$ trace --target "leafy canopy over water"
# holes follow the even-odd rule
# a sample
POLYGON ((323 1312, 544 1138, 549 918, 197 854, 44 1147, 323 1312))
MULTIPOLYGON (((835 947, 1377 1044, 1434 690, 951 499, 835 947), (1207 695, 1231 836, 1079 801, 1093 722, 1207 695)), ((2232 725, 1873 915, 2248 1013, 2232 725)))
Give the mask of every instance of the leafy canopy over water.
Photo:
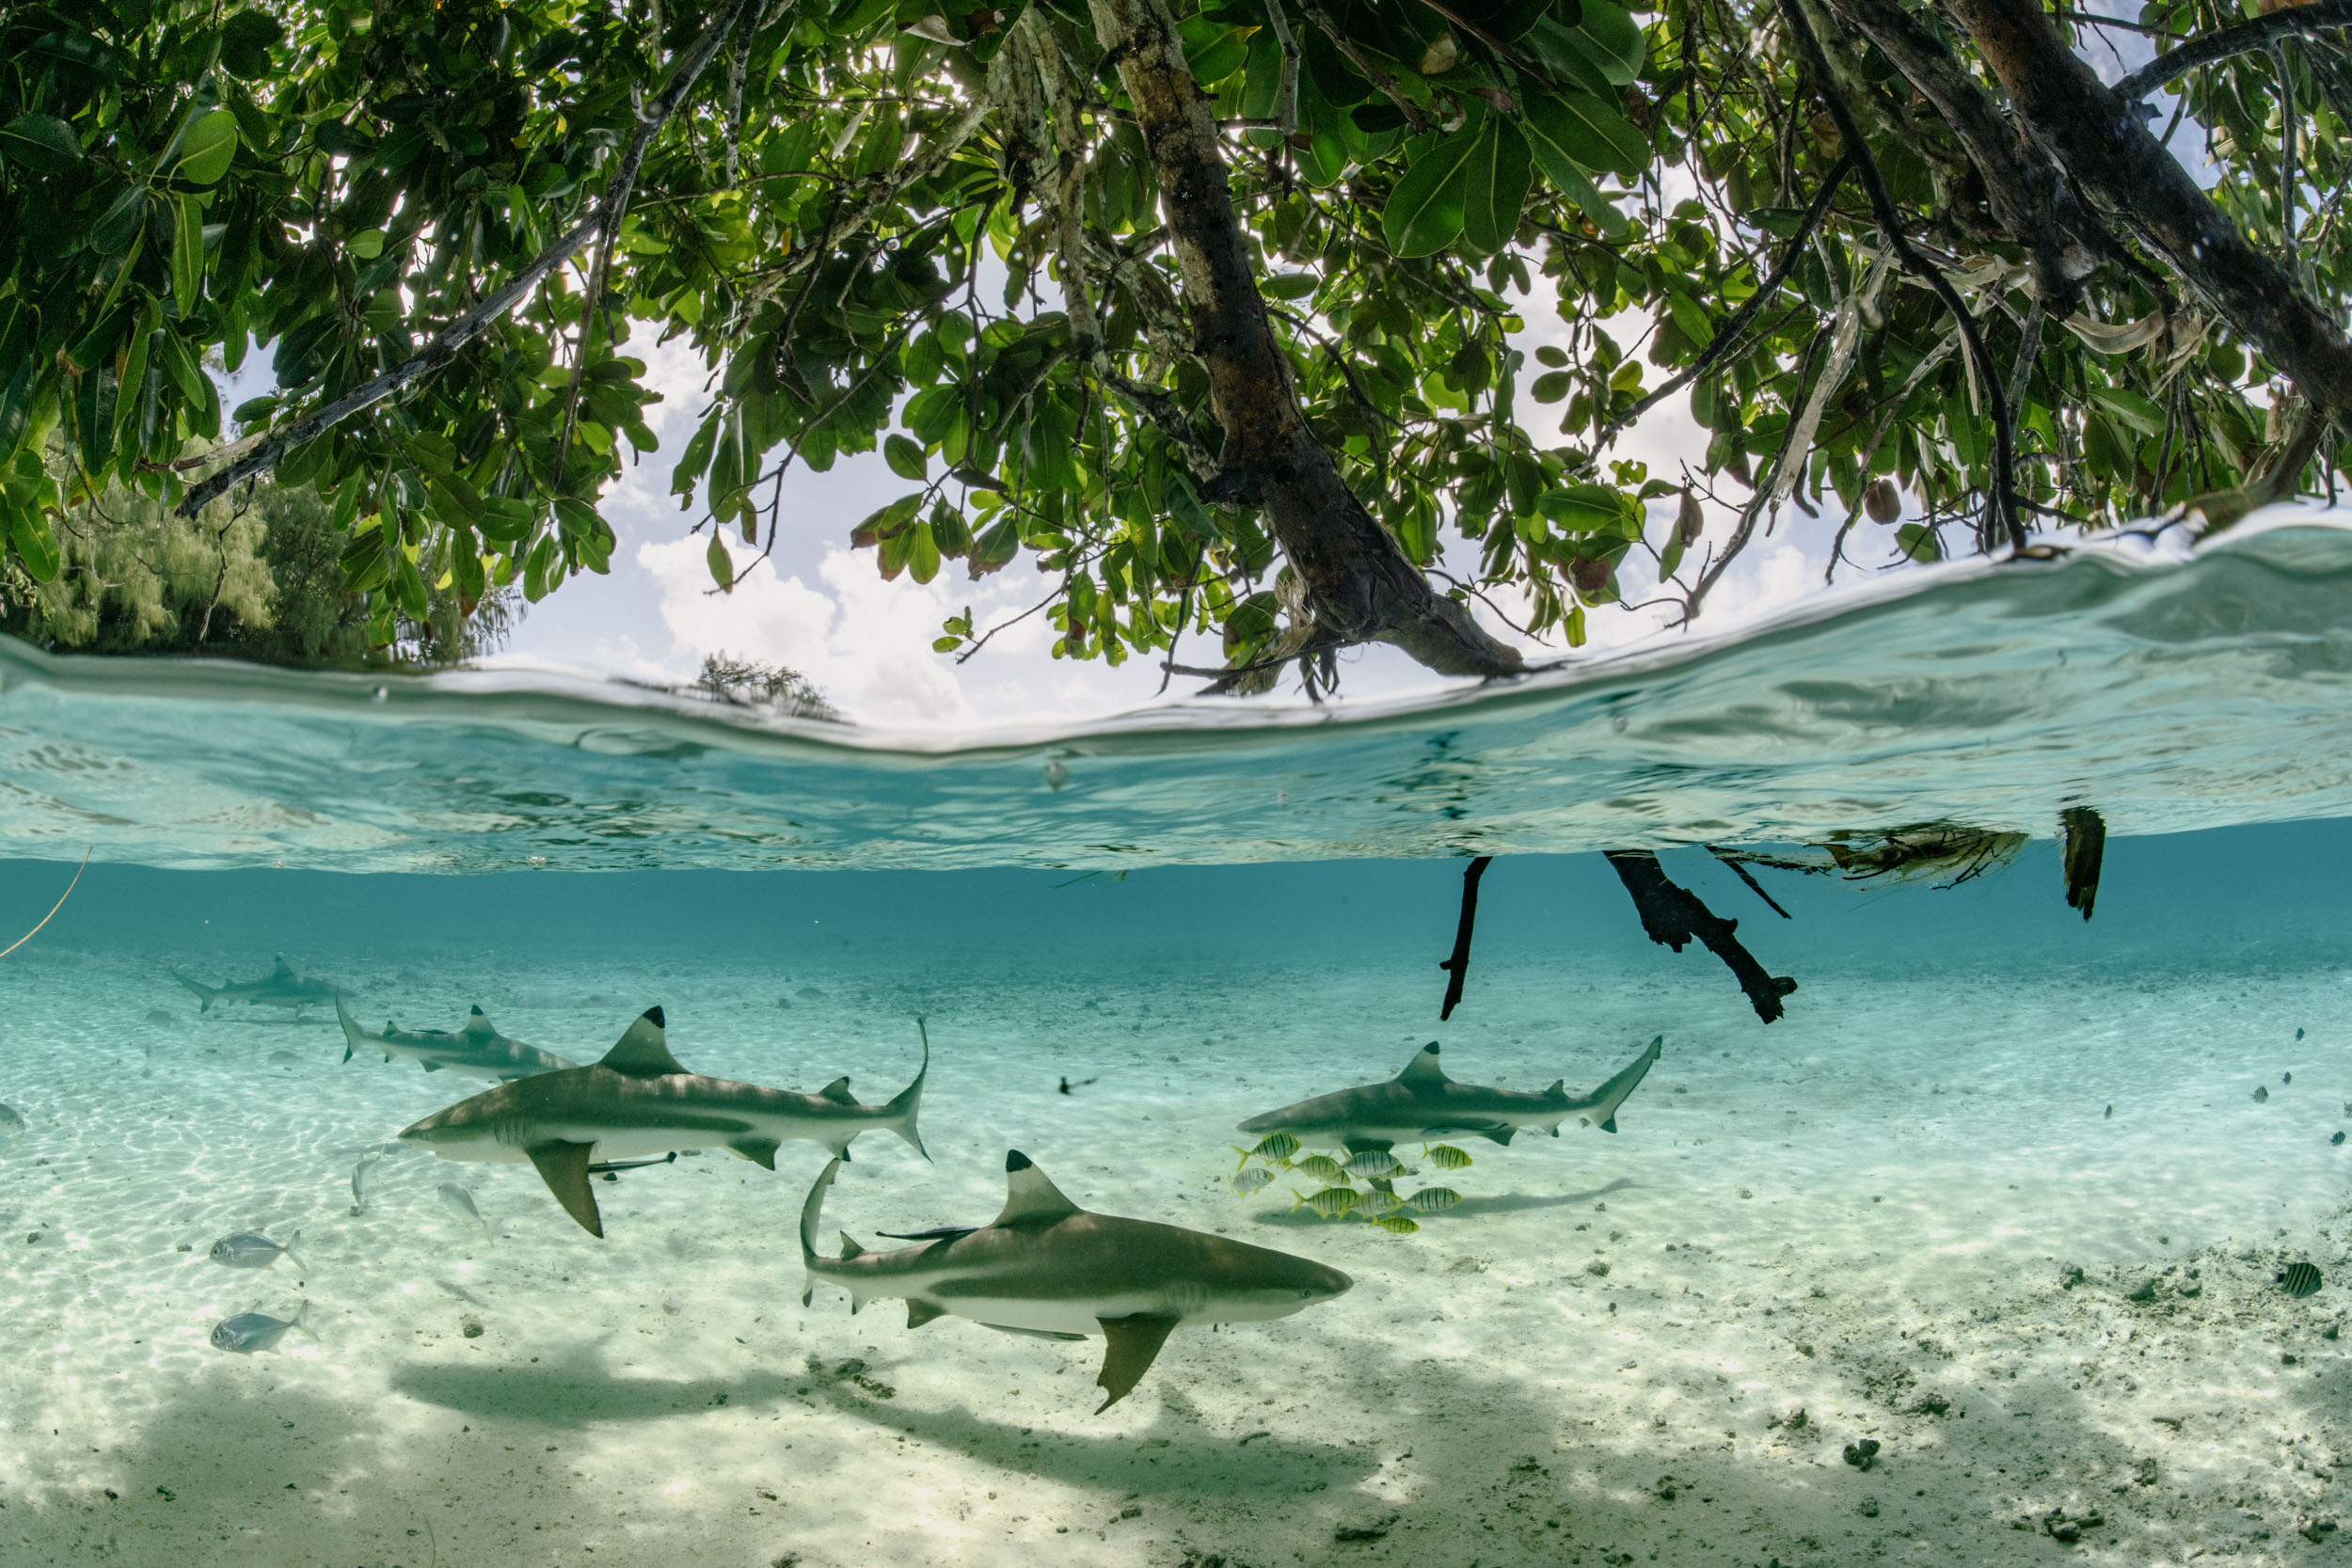
MULTIPOLYGON (((1167 656, 1190 632, 1217 634, 1244 686, 1316 646, 1318 599, 1292 567, 1313 537, 1280 531, 1218 455, 1234 438, 1208 339, 1121 61, 1101 40, 1161 0, 734 0, 706 11, 557 0, 42 0, 0 16, 0 524, 9 541, 7 591, 108 568, 97 505, 110 483, 176 507, 222 456, 252 452, 321 497, 373 641, 432 617, 437 593, 469 614, 496 587, 535 601, 581 570, 606 571, 614 536, 596 510, 628 462, 647 455, 670 470, 719 587, 772 546, 785 470, 877 449, 907 485, 850 535, 887 576, 981 578, 1026 552, 1055 583, 1049 614, 1067 657, 1167 656), (682 451, 653 455, 646 340, 685 339, 712 372, 682 451), (278 390, 231 411, 214 366, 269 353, 278 390), (391 394, 327 425, 304 425, 372 378, 421 363, 391 394)), ((2244 311, 2204 303, 2180 262, 2098 198, 2033 228, 2010 187, 2042 167, 2007 116, 1978 40, 1999 0, 1907 13, 1877 0, 1174 0, 1184 60, 1221 129, 1258 300, 1315 441, 1403 556, 1434 569, 1450 531, 1476 564, 1460 595, 1522 591, 1529 631, 1578 640, 1629 551, 1656 557, 1667 592, 1695 610, 1760 515, 1783 499, 1887 521, 1910 493, 1905 524, 1865 555, 1930 557, 1997 530, 1994 409, 2015 431, 2017 487, 2032 510, 2090 522, 2240 484, 2283 431, 2250 395, 2277 368, 2248 351, 2244 311), (1788 273, 1682 395, 1710 436, 1684 476, 1610 455, 1613 426, 1668 376, 1700 361, 1767 274, 1788 273), (1991 363, 1975 369, 1946 301, 1895 260, 1868 197, 1869 174, 1966 304, 1991 363), (1557 307, 1565 342, 1539 350, 1534 407, 1517 400, 1528 301, 1557 307), (1701 491, 1740 509, 1730 538, 1702 539, 1701 491), (1955 105, 1972 103, 2025 150, 1996 156, 1955 105), (1810 16, 1830 74, 1804 64, 1792 16, 1810 16)), ((2181 104, 2218 162, 2221 219, 2331 305, 2344 263, 2340 134, 2352 86, 2332 34, 2221 59, 2185 77, 2181 104)), ((2129 29, 2169 41, 2239 19, 2208 0, 2156 0, 2129 29)), ((989 633, 961 613, 937 647, 968 655, 989 633)))

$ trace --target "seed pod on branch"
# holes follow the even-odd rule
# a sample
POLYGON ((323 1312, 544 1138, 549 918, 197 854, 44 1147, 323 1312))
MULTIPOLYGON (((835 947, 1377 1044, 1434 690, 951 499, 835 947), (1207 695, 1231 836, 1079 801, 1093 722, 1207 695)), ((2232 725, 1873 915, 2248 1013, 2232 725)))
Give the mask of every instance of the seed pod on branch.
POLYGON ((1863 498, 1865 510, 1873 521, 1882 525, 1895 523, 1902 515, 1901 492, 1890 477, 1881 476, 1871 480, 1865 489, 1863 498))

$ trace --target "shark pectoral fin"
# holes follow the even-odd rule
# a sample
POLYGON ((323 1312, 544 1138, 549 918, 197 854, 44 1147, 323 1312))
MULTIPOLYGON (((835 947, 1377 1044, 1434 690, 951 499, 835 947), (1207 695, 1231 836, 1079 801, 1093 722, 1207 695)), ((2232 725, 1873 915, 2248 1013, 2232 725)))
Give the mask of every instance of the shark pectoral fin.
POLYGON ((780 1146, 779 1141, 774 1139, 747 1139, 735 1142, 728 1146, 737 1155, 772 1171, 775 1167, 775 1156, 780 1146))
POLYGON ((911 1329, 917 1328, 945 1314, 944 1309, 917 1299, 909 1299, 908 1304, 907 1328, 911 1329))
POLYGON ((423 1071, 429 1073, 442 1069, 441 1064, 430 1059, 424 1059, 421 1063, 423 1071))
POLYGON ((1475 1129, 1477 1134, 1506 1148, 1511 1143, 1517 1130, 1509 1124, 1494 1128, 1475 1129))
POLYGON ((600 1214, 590 1182, 588 1168, 594 1145, 565 1141, 555 1141, 531 1146, 525 1151, 559 1203, 582 1227, 600 1239, 604 1235, 600 1214))
POLYGON ((834 1102, 848 1105, 855 1105, 859 1103, 850 1089, 850 1081, 847 1075, 836 1079, 816 1092, 818 1097, 834 1102))
POLYGON ((1128 1394, 1148 1370, 1179 1321, 1168 1316, 1137 1315, 1123 1318, 1098 1320, 1108 1339, 1107 1353, 1097 1381, 1107 1396, 1097 1411, 1098 1416, 1128 1394))

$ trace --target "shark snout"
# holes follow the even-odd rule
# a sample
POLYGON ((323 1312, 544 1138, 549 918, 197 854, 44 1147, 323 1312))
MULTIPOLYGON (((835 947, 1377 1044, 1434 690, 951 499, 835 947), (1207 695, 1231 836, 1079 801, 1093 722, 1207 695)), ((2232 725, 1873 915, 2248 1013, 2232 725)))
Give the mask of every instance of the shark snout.
POLYGON ((1339 1270, 1321 1265, 1311 1265, 1307 1276, 1295 1287, 1303 1304, 1310 1304, 1333 1299, 1352 1290, 1353 1281, 1351 1276, 1339 1270))

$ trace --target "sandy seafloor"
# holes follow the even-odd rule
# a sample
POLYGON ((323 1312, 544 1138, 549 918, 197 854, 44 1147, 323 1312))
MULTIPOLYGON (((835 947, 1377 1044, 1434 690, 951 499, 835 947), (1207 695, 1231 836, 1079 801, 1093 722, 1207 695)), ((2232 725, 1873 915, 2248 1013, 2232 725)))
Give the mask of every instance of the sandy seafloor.
MULTIPOLYGON (((1355 1275, 1353 1293, 1276 1324, 1178 1334, 1133 1397, 1097 1418, 1099 1344, 1045 1344, 946 1318, 913 1332, 888 1301, 852 1317, 835 1290, 803 1310, 794 1218, 823 1153, 788 1145, 774 1175, 722 1154, 599 1183, 610 1240, 580 1232, 525 1166, 455 1166, 411 1149, 387 1157, 356 1215, 348 1178, 358 1154, 476 1085, 342 1054, 332 1018, 298 1024, 202 1020, 166 968, 254 971, 267 956, 61 941, 0 972, 0 1095, 31 1124, 0 1156, 0 1562, 172 1564, 1779 1564, 2326 1560, 2352 1537, 2352 1338, 2336 1338, 2352 1274, 2352 949, 2183 942, 2163 962, 2034 937, 1950 958, 1914 949, 1807 964, 1788 1019, 1762 1029, 1710 959, 1640 947, 1482 958, 1462 1013, 1431 1026, 1450 907, 1414 911, 1418 960, 1349 965, 1278 943, 1215 964, 963 961, 954 933, 990 911, 939 907, 909 924, 900 957, 813 945, 762 967, 675 932, 633 958, 389 945, 295 919, 294 957, 357 989, 364 1018, 447 1027, 477 999, 508 1034, 584 1058, 644 1005, 666 1006, 673 1051, 693 1069, 808 1089, 841 1072, 879 1101, 913 1072, 918 1004, 936 1051, 922 1124, 936 1164, 879 1133, 859 1143, 827 1216, 861 1238, 993 1214, 1007 1147, 1025 1148, 1079 1202, 1312 1254, 1355 1275), (1391 1073, 1432 1036, 1456 1075, 1521 1087, 1593 1085, 1660 1031, 1667 1049, 1612 1137, 1579 1128, 1494 1149, 1448 1181, 1470 1199, 1406 1239, 1232 1195, 1233 1121, 1304 1094, 1391 1073), (244 1357, 207 1346, 219 1318, 308 1302, 318 1338, 244 1357), (205 1259, 220 1234, 302 1231, 305 1266, 236 1274, 205 1259), (470 1181, 496 1242, 449 1214, 435 1190, 470 1181), (2273 1275, 2307 1257, 2328 1275, 2319 1295, 2290 1300, 2273 1275), (2053 1510, 2089 1524, 2070 1545, 2046 1531, 2053 1510), (1867 1473, 1840 1458, 1861 1437, 1883 1445, 1867 1473)), ((1886 904, 1849 912, 1849 938, 1884 927, 1886 904)))

